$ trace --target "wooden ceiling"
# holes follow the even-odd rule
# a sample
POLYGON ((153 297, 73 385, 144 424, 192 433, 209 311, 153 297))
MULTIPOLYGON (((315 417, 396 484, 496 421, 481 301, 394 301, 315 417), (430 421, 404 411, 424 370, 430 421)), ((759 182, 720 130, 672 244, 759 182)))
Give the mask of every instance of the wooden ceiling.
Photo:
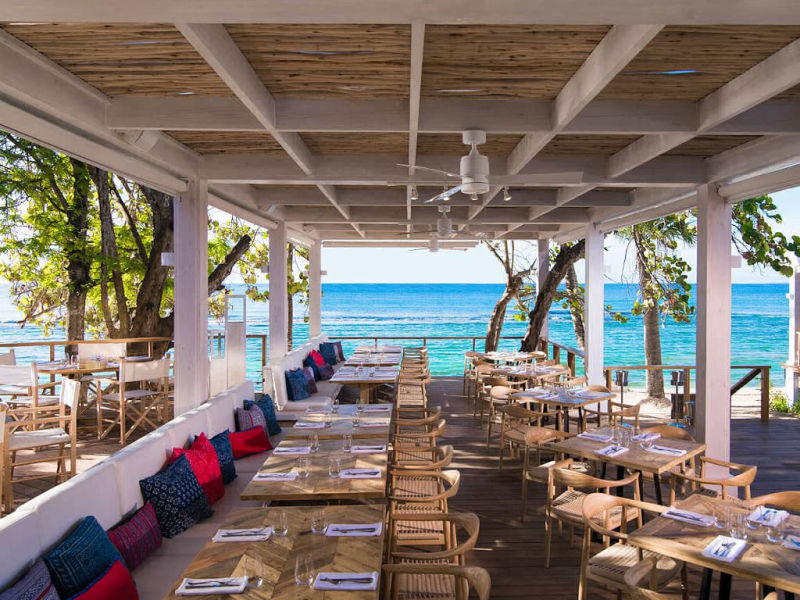
POLYGON ((257 132, 189 131, 174 131, 168 130, 164 132, 176 140, 200 154, 230 153, 243 154, 283 154, 284 150, 274 139, 270 134, 257 132))
POLYGON ((541 154, 553 156, 580 155, 612 155, 636 140, 639 136, 623 135, 558 135, 542 149, 541 154))
POLYGON ((687 142, 665 153, 668 155, 677 155, 709 157, 731 149, 751 141, 758 138, 755 136, 719 136, 710 135, 706 136, 698 136, 687 142))

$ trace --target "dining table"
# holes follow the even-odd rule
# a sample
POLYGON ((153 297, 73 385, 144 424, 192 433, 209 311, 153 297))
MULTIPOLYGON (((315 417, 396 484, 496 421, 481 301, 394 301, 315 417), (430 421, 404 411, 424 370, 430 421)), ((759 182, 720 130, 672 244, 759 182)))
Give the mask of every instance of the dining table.
POLYGON ((532 351, 528 352, 516 351, 491 351, 489 352, 479 352, 475 354, 473 358, 484 360, 497 363, 515 364, 522 363, 528 363, 534 360, 542 360, 547 359, 547 353, 540 351, 532 351))
POLYGON ((368 405, 340 405, 337 410, 321 409, 317 410, 313 409, 307 412, 290 428, 285 431, 285 439, 306 438, 315 433, 320 440, 327 439, 341 439, 345 434, 349 434, 355 439, 373 437, 379 437, 388 439, 393 417, 393 406, 388 404, 372 404, 368 405))
POLYGON ((304 439, 284 439, 267 458, 241 494, 241 501, 254 501, 324 503, 332 500, 355 502, 375 501, 385 498, 388 472, 388 441, 386 437, 353 439, 353 447, 350 452, 344 452, 342 439, 319 440, 319 447, 315 453, 310 450, 308 441, 304 439), (330 471, 331 458, 339 460, 340 476, 332 477, 330 471), (349 470, 355 477, 343 477, 340 472, 349 470), (301 462, 308 460, 307 476, 303 476, 304 467, 301 462), (364 477, 358 476, 359 471, 364 477))
MULTIPOLYGON (((239 541, 234 537, 229 541, 208 541, 173 585, 166 599, 173 600, 186 597, 175 592, 187 580, 196 582, 192 597, 209 600, 222 597, 216 587, 210 587, 207 594, 203 594, 203 580, 210 580, 209 587, 234 577, 248 577, 243 592, 231 596, 241 600, 293 600, 299 598, 310 600, 376 600, 380 597, 382 554, 386 527, 375 528, 378 534, 334 535, 312 532, 311 526, 314 512, 320 507, 288 507, 251 508, 235 510, 228 515, 219 531, 258 530, 276 523, 283 511, 288 527, 286 535, 280 536, 271 531, 267 540, 239 541), (314 586, 298 585, 294 579, 297 556, 310 556, 314 586), (337 590, 343 580, 359 577, 373 578, 374 589, 353 590, 349 589, 337 590), (323 579, 331 590, 315 589, 323 579)), ((329 524, 327 532, 350 531, 341 527, 332 530, 333 525, 352 525, 352 529, 384 523, 385 507, 381 505, 341 505, 325 507, 325 517, 329 524)))
POLYGON ((397 345, 362 345, 355 348, 354 353, 372 353, 376 352, 383 353, 398 353, 402 354, 403 350, 403 346, 397 345))
POLYGON ((563 388, 533 387, 511 394, 512 398, 519 402, 534 402, 538 404, 546 411, 548 407, 552 406, 561 411, 565 433, 570 431, 569 409, 578 409, 581 422, 583 421, 581 411, 586 406, 609 401, 616 397, 615 393, 583 388, 563 388))
POLYGON ((333 383, 338 383, 358 387, 360 392, 359 401, 362 404, 368 404, 371 400, 373 390, 380 385, 394 385, 397 381, 399 374, 399 369, 395 367, 363 366, 341 366, 330 380, 333 383))
MULTIPOLYGON (((644 449, 639 442, 633 441, 618 454, 612 456, 600 453, 611 446, 622 447, 614 442, 612 429, 607 427, 589 428, 583 433, 553 443, 552 447, 556 452, 617 466, 619 479, 626 468, 641 473, 650 473, 653 477, 657 504, 664 504, 661 490, 660 479, 663 474, 685 463, 691 462, 706 449, 706 444, 701 442, 661 437, 653 441, 650 449, 644 449)), ((643 497, 643 479, 639 477, 640 497, 643 497)))
POLYGON ((347 367, 376 366, 398 366, 402 361, 402 353, 373 352, 355 353, 346 359, 343 366, 347 367))
MULTIPOLYGON (((766 536, 766 528, 762 526, 755 530, 747 529, 747 538, 745 548, 733 560, 719 552, 719 557, 706 550, 719 535, 730 536, 728 529, 718 529, 715 524, 679 520, 661 515, 631 533, 627 541, 632 545, 681 561, 703 567, 704 571, 698 597, 703 600, 709 599, 711 583, 714 571, 720 573, 719 594, 720 600, 730 598, 731 577, 748 579, 787 593, 800 594, 800 546, 788 547, 784 544, 770 542, 766 536)), ((741 500, 716 498, 697 493, 676 503, 675 508, 693 515, 708 516, 710 521, 722 514, 751 513, 741 500)), ((800 515, 789 515, 784 524, 784 531, 800 540, 800 515)))

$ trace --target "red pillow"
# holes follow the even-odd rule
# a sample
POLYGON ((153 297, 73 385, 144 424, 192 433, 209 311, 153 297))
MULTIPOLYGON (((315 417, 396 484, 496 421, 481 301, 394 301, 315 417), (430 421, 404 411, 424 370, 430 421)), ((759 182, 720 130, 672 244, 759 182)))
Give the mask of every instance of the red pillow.
POLYGON ((246 430, 229 434, 229 439, 235 459, 270 450, 273 448, 262 426, 256 426, 246 430))
POLYGON ((203 432, 195 440, 189 449, 174 448, 169 462, 171 464, 181 456, 185 454, 197 479, 207 498, 210 506, 223 497, 225 493, 221 470, 216 452, 203 432))
POLYGON ((312 350, 310 355, 314 361, 317 366, 323 366, 327 365, 323 356, 316 350, 312 350))
POLYGON ((140 600, 136 586, 129 572, 120 559, 111 564, 108 569, 90 584, 84 590, 72 597, 75 600, 140 600))

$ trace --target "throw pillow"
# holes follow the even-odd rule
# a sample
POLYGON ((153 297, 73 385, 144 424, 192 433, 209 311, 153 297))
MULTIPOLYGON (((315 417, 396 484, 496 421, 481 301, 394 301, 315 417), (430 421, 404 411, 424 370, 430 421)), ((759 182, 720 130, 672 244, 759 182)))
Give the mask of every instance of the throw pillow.
POLYGON ((309 394, 315 394, 318 390, 316 384, 314 372, 311 367, 304 367, 303 371, 306 377, 309 394))
POLYGON ((286 383, 287 387, 287 395, 289 401, 297 401, 305 399, 309 397, 309 392, 306 377, 302 369, 294 369, 285 372, 286 383))
POLYGON ((236 413, 236 419, 238 431, 248 430, 256 426, 261 427, 266 431, 267 425, 263 411, 257 406, 253 404, 249 404, 247 408, 237 408, 236 413))
POLYGON ((326 365, 325 359, 320 352, 316 350, 312 350, 309 355, 319 367, 326 365))
POLYGON ((18 582, 0 594, 0 600, 59 600, 58 594, 52 582, 50 575, 45 564, 41 558, 38 558, 30 568, 18 582))
POLYGON ((336 353, 337 358, 337 362, 343 362, 345 359, 343 352, 342 342, 336 341, 338 342, 334 342, 334 345, 336 353))
POLYGON ((278 434, 282 431, 276 417, 274 404, 271 398, 268 394, 264 394, 257 400, 254 401, 244 400, 244 408, 248 409, 252 406, 256 406, 263 412, 266 422, 266 432, 268 436, 273 436, 278 434))
POLYGON ((209 442, 204 433, 200 433, 188 450, 180 448, 173 448, 169 463, 174 462, 179 457, 185 455, 188 459, 193 472, 206 495, 210 506, 223 497, 225 493, 221 470, 215 449, 209 442))
POLYGON ((333 343, 329 343, 321 343, 319 347, 319 351, 328 365, 334 365, 337 363, 337 359, 335 347, 333 343))
POLYGON ((320 380, 326 380, 333 378, 334 372, 332 366, 328 365, 323 366, 319 367, 320 373, 320 380))
POLYGON ((224 484, 230 483, 237 476, 235 468, 234 459, 229 437, 229 430, 226 430, 215 436, 209 440, 215 451, 216 452, 224 484))
POLYGON ((129 569, 133 570, 139 565, 154 551, 162 545, 162 537, 155 511, 151 503, 146 503, 142 508, 135 512, 131 518, 108 531, 108 535, 113 545, 117 548, 129 569))
POLYGON ((43 557, 54 586, 61 597, 69 597, 81 591, 108 567, 113 561, 122 559, 120 554, 94 516, 84 517, 67 537, 43 557))
POLYGON ((229 437, 232 449, 233 455, 235 459, 270 450, 273 448, 269 440, 262 427, 257 426, 250 429, 230 434, 229 437))
POLYGON ((163 536, 171 538, 213 514, 206 496, 197 479, 186 456, 180 456, 177 460, 162 471, 150 477, 140 480, 139 484, 144 499, 152 504, 163 536))
POLYGON ((67 600, 139 600, 138 591, 129 571, 121 561, 117 560, 110 565, 99 577, 92 582, 82 591, 67 600))
POLYGON ((314 373, 315 380, 320 380, 319 373, 319 368, 313 358, 309 355, 304 359, 303 364, 304 367, 311 367, 314 373))

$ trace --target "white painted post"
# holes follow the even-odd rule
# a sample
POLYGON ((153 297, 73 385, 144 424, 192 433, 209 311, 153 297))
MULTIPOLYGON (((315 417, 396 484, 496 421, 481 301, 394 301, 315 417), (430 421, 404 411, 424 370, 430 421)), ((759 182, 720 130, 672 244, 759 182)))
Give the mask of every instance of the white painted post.
POLYGON ((604 348, 604 233, 598 230, 595 224, 589 224, 586 229, 585 244, 585 305, 584 318, 585 340, 585 371, 589 385, 605 385, 603 372, 604 358, 603 354, 604 348))
POLYGON ((321 281, 321 244, 319 242, 309 246, 309 337, 311 338, 321 333, 321 302, 322 298, 321 281))
POLYGON ((712 183, 698 187, 697 301, 697 372, 695 426, 697 439, 707 444, 706 455, 717 459, 728 460, 730 456, 730 414, 731 314, 731 205, 717 193, 716 187, 712 183))
MULTIPOLYGON (((537 241, 538 251, 538 266, 537 281, 538 289, 542 289, 549 273, 549 261, 550 239, 544 238, 537 241)), ((548 309, 548 315, 543 324, 540 335, 541 338, 548 339, 549 331, 549 307, 548 309)))
POLYGON ((208 186, 205 180, 190 181, 188 190, 174 201, 175 279, 174 303, 175 399, 174 411, 177 416, 202 404, 208 397, 209 375, 209 360, 207 348, 208 310, 208 265, 207 261, 208 211, 208 186))
MULTIPOLYGON (((788 333, 788 353, 787 364, 797 366, 798 361, 797 350, 798 352, 797 339, 800 332, 800 264, 795 260, 793 276, 790 279, 790 287, 788 296, 789 302, 789 315, 790 319, 788 333)), ((798 399, 795 370, 790 369, 785 369, 785 384, 786 394, 790 404, 795 403, 798 399)))
POLYGON ((287 315, 287 241, 285 224, 281 222, 277 227, 269 232, 269 343, 270 363, 286 355, 288 330, 287 315))

